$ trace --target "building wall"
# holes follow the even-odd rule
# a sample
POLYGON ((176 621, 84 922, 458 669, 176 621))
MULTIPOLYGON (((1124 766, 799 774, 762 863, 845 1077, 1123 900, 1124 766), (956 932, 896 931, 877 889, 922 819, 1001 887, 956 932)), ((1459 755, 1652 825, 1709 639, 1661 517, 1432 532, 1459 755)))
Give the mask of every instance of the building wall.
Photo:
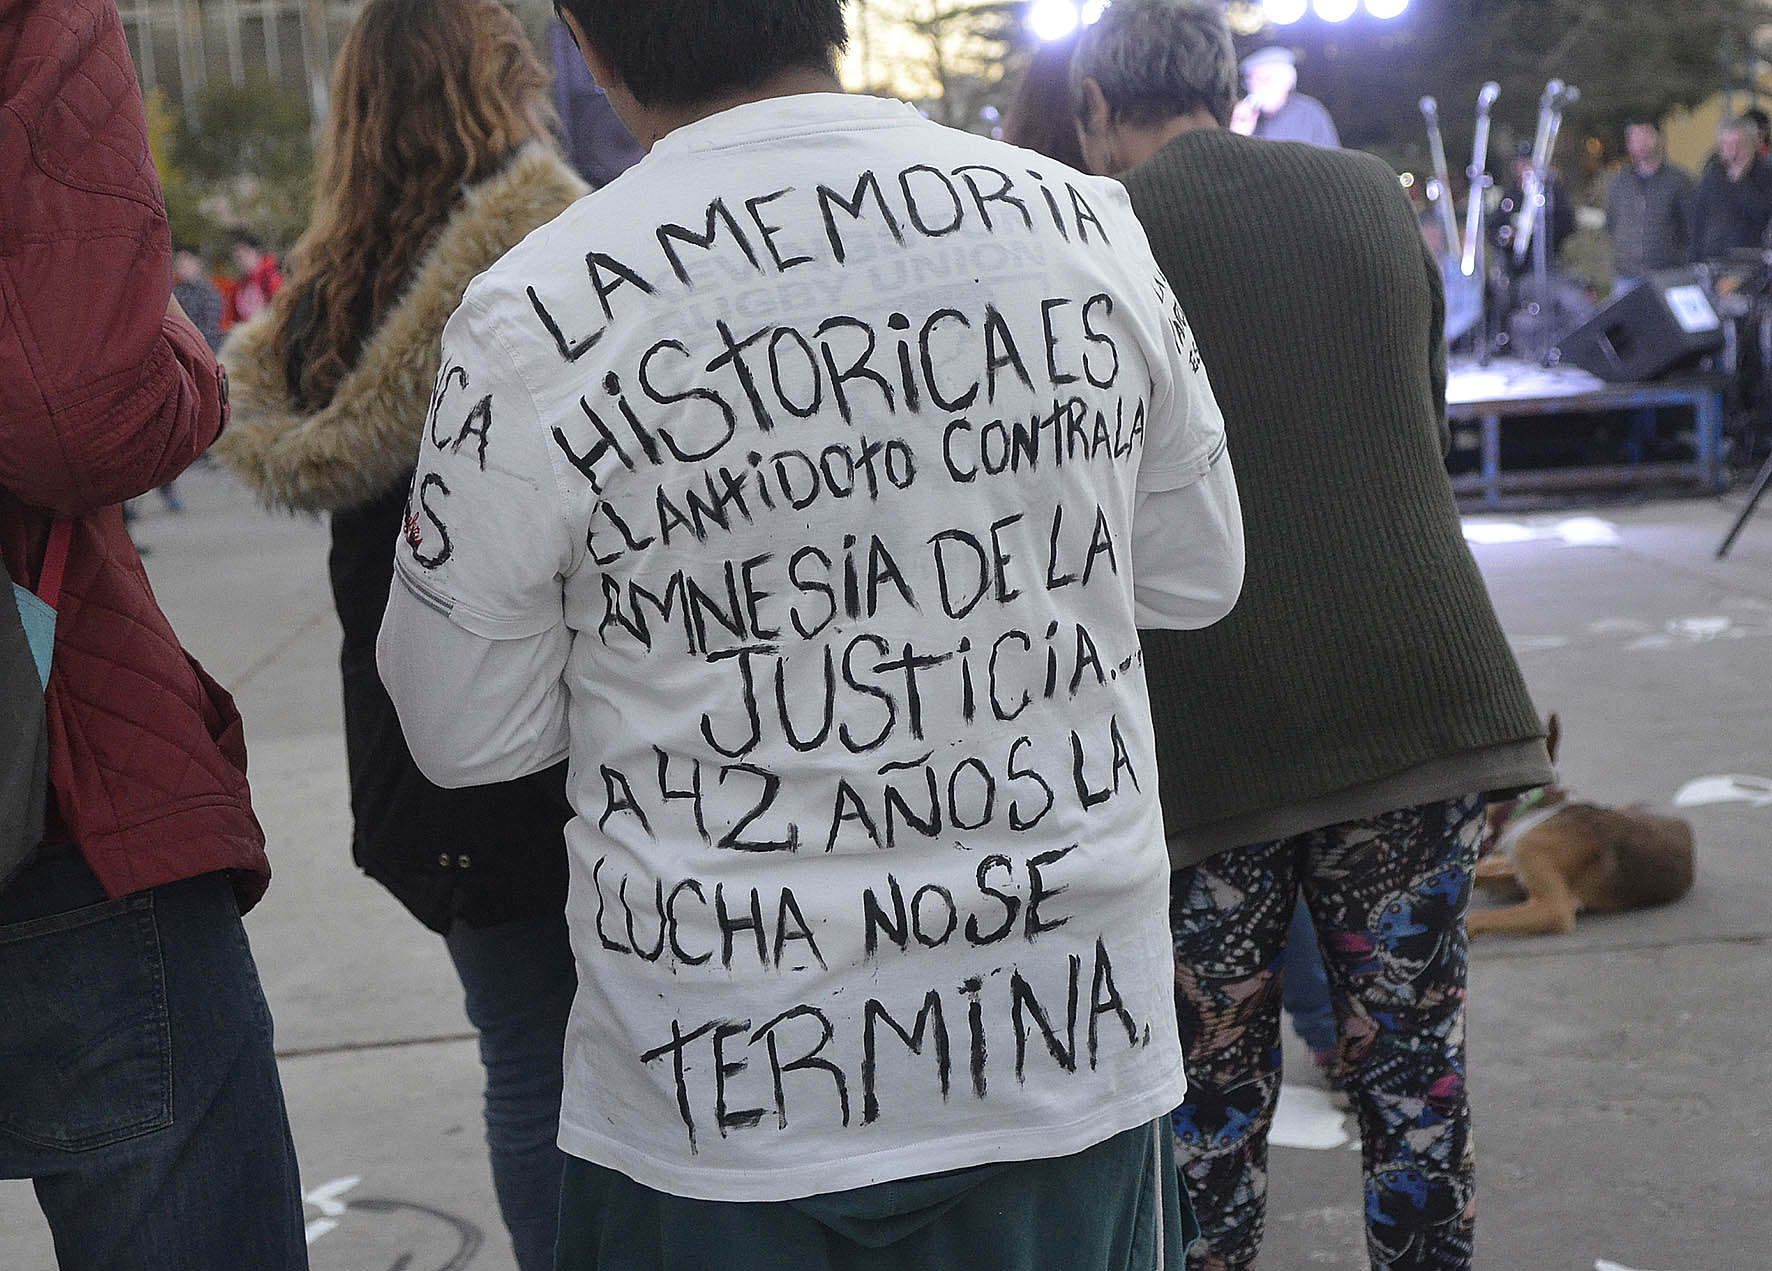
POLYGON ((229 81, 238 84, 258 74, 305 94, 316 117, 324 113, 331 62, 343 34, 361 7, 362 0, 120 0, 119 9, 143 89, 159 88, 176 107, 191 112, 198 96, 210 82, 229 81))
MULTIPOLYGON (((325 115, 332 62, 343 39, 366 0, 119 0, 118 4, 143 90, 160 88, 172 105, 188 113, 206 85, 221 80, 239 84, 259 74, 304 94, 316 121, 325 115)), ((551 0, 503 0, 520 18, 540 51, 547 47, 542 35, 551 11, 551 0)))

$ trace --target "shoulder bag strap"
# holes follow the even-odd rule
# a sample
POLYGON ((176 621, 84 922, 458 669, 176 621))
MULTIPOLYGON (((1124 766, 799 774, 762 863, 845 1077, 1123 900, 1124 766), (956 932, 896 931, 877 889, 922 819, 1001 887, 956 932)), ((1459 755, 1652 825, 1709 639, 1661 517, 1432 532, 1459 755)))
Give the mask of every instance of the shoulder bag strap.
POLYGON ((72 520, 68 517, 56 516, 52 522, 36 589, 37 596, 53 609, 57 608, 70 544, 72 520))

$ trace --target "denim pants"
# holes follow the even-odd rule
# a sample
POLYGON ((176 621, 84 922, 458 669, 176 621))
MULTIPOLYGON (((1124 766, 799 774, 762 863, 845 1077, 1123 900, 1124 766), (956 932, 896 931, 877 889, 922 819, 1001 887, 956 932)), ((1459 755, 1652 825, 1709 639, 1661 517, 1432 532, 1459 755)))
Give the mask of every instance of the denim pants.
POLYGON ((214 873, 109 901, 75 848, 50 847, 0 895, 0 1177, 31 1179, 52 1232, 60 1267, 82 1271, 283 1271, 307 1267, 302 1202, 295 1155, 272 1047, 272 1026, 229 879, 214 873))
POLYGON ((457 921, 444 939, 464 990, 466 1013, 479 1034, 479 1048, 486 1075, 484 1118, 495 1192, 520 1271, 549 1271, 553 1266, 564 1156, 557 1146, 565 1030, 576 988, 576 973, 564 914, 476 927, 457 921))
POLYGON ((1316 1055, 1334 1051, 1339 1045, 1327 974, 1308 906, 1301 897, 1294 909, 1284 957, 1282 998, 1284 1008, 1296 1033, 1316 1055))

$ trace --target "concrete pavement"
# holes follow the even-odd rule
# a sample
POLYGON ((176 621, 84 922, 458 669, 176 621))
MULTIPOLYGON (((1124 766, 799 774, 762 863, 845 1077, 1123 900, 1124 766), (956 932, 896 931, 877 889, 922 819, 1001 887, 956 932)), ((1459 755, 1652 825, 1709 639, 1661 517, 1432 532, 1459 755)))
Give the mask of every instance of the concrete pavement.
MULTIPOLYGON (((316 1271, 512 1271, 480 1140, 478 1057, 443 946, 350 864, 336 654, 321 522, 265 513, 224 473, 203 469, 180 481, 189 511, 173 517, 148 496, 137 529, 158 594, 187 645, 236 696, 246 720, 254 791, 277 876, 268 897, 247 921, 277 1025, 282 1069, 309 1201, 310 1250, 316 1271)), ((1486 1271, 1735 1271, 1772 1266, 1772 1025, 1765 1003, 1772 972, 1772 795, 1740 782, 1711 788, 1737 797, 1686 809, 1699 838, 1699 881, 1688 899, 1659 911, 1583 919, 1573 936, 1483 942, 1473 961, 1470 1039, 1479 1154, 1479 1266, 1486 1271)), ((1562 713, 1564 778, 1584 799, 1670 802, 1686 783, 1708 776, 1772 776, 1772 506, 1763 509, 1723 564, 1710 559, 1738 504, 1723 498, 1618 503, 1469 520, 1479 560, 1540 707, 1562 713)), ((1283 1141, 1275 1150, 1264 1268, 1363 1267, 1357 1156, 1349 1124, 1306 1084, 1288 1091, 1283 1141)), ((26 1184, 0 1182, 0 1269, 30 1271, 54 1266, 47 1236, 26 1184)))

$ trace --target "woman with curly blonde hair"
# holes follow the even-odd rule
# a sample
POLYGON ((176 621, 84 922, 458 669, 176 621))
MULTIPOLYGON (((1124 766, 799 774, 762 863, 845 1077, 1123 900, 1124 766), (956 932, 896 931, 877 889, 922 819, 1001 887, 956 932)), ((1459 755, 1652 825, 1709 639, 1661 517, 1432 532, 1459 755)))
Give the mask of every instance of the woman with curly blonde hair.
POLYGON ((320 157, 315 214, 294 255, 297 265, 269 311, 233 332, 223 356, 232 376, 234 423, 214 451, 274 506, 329 514, 331 587, 343 635, 341 665, 355 860, 426 925, 442 934, 460 978, 487 1074, 485 1116, 495 1187, 522 1271, 551 1267, 562 1157, 555 1145, 564 1029, 576 982, 563 914, 566 882, 561 771, 476 789, 444 790, 417 771, 375 666, 374 652, 409 484, 438 367, 439 334, 472 278, 586 191, 555 150, 546 76, 513 16, 494 0, 369 0, 340 52, 320 157))

